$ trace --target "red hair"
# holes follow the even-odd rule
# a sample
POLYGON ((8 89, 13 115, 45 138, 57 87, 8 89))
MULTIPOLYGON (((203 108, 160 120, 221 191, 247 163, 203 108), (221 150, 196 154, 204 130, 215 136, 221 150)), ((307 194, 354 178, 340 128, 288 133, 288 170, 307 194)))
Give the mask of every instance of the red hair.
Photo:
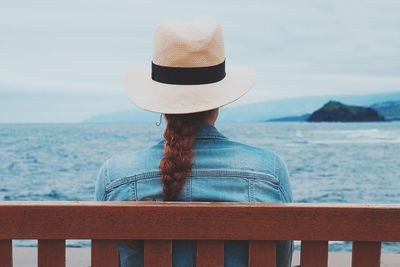
POLYGON ((159 167, 162 178, 164 198, 165 201, 175 200, 179 194, 184 184, 187 177, 191 174, 192 164, 194 153, 192 148, 195 140, 196 132, 199 126, 211 113, 211 111, 206 111, 202 112, 185 114, 164 114, 167 124, 164 134, 165 143, 164 146, 164 155, 160 162, 159 167))

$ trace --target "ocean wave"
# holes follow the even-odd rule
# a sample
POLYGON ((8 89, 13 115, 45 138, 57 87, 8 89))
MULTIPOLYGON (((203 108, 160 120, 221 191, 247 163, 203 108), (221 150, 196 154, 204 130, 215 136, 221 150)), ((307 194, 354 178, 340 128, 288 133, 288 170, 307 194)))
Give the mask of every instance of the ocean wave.
MULTIPOLYGON (((42 193, 38 192, 29 192, 25 194, 7 194, 3 196, 3 200, 8 201, 24 201, 29 200, 36 201, 73 201, 77 199, 73 198, 72 198, 55 190, 50 190, 52 191, 42 193)), ((8 192, 12 193, 8 190, 4 191, 0 191, 1 192, 8 192)))
POLYGON ((338 130, 325 131, 319 130, 312 131, 312 136, 315 136, 315 139, 310 140, 310 143, 331 143, 331 144, 356 142, 357 143, 400 143, 400 129, 395 129, 385 130, 374 128, 368 129, 354 129, 350 130, 346 129, 338 130), (328 135, 329 139, 323 138, 328 135))
POLYGON ((336 139, 316 140, 309 140, 308 143, 313 144, 400 144, 400 138, 390 139, 358 139, 354 138, 356 139, 341 139, 343 140, 336 139))

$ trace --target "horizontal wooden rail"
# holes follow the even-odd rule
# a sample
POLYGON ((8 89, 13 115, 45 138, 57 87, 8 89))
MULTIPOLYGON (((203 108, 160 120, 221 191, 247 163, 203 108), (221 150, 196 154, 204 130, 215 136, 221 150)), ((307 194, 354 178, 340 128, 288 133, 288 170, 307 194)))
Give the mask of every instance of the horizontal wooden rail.
POLYGON ((301 267, 319 267, 328 266, 328 240, 353 240, 352 267, 380 267, 381 241, 400 241, 400 205, 271 204, 259 203, 161 202, 0 202, 0 266, 12 267, 12 239, 38 239, 38 266, 43 267, 65 267, 65 239, 92 239, 92 267, 117 267, 119 259, 118 254, 118 239, 144 240, 144 266, 172 266, 172 240, 197 240, 197 248, 196 261, 198 266, 224 266, 224 240, 249 240, 249 267, 276 266, 277 240, 301 240, 301 267))
POLYGON ((96 239, 103 240, 107 239, 170 240, 176 239, 205 240, 297 240, 318 241, 322 240, 393 241, 400 241, 400 205, 306 204, 229 203, 190 202, 192 203, 161 202, 0 202, 0 240, 21 239, 96 239))

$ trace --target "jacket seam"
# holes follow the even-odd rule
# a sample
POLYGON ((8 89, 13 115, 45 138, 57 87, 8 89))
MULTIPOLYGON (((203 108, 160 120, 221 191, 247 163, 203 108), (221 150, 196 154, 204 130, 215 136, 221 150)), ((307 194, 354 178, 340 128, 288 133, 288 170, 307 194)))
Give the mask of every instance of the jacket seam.
MULTIPOLYGON (((221 134, 217 135, 197 135, 196 134, 195 139, 202 140, 229 140, 229 138, 221 134)), ((163 139, 158 142, 158 145, 163 144, 165 144, 165 140, 163 139)))
POLYGON ((136 201, 137 199, 137 191, 136 180, 133 180, 135 181, 131 184, 130 188, 133 196, 133 200, 136 201))
POLYGON ((135 183, 133 184, 135 184, 135 188, 136 200, 138 200, 138 192, 137 179, 135 179, 135 183))
POLYGON ((191 201, 190 193, 191 189, 190 183, 191 185, 191 179, 186 179, 185 184, 186 188, 185 193, 185 201, 191 201))
POLYGON ((224 136, 218 135, 199 135, 194 138, 199 139, 213 139, 228 140, 228 138, 224 136))
MULTIPOLYGON (((274 164, 274 173, 275 177, 279 177, 278 176, 277 174, 279 173, 279 167, 277 163, 278 157, 275 157, 274 164)), ((281 185, 278 186, 281 197, 281 199, 283 202, 287 202, 286 199, 284 192, 284 191, 281 185)))
POLYGON ((285 202, 289 202, 289 200, 287 199, 285 190, 280 186, 279 185, 279 190, 281 194, 283 202, 284 201, 285 202))
MULTIPOLYGON (((288 196, 287 198, 287 193, 285 189, 284 189, 280 183, 279 184, 279 189, 281 196, 282 200, 285 202, 290 202, 288 196)), ((279 158, 277 157, 276 156, 274 163, 274 167, 275 177, 279 177, 278 174, 280 171, 281 170, 277 162, 279 158)))
POLYGON ((190 201, 192 201, 192 188, 193 190, 192 185, 191 179, 189 179, 190 181, 190 201))
POLYGON ((254 188, 255 180, 256 179, 253 178, 249 179, 249 200, 250 202, 254 202, 255 197, 254 196, 254 188))
MULTIPOLYGON (((193 170, 191 174, 187 177, 194 177, 196 176, 201 177, 214 176, 230 178, 235 177, 239 178, 256 179, 262 179, 266 180, 275 186, 279 188, 279 180, 275 177, 271 175, 263 173, 254 172, 239 170, 221 170, 215 169, 217 170, 193 170)), ((160 177, 160 171, 150 171, 129 176, 110 182, 106 188, 106 192, 110 192, 112 189, 124 184, 134 181, 136 183, 138 181, 150 178, 160 177)))
POLYGON ((106 200, 107 198, 107 187, 110 183, 108 171, 108 162, 105 166, 105 177, 103 185, 105 190, 104 190, 103 194, 103 198, 101 199, 106 200))
POLYGON ((281 189, 283 194, 286 201, 287 202, 291 202, 287 194, 287 192, 281 185, 280 187, 281 189))

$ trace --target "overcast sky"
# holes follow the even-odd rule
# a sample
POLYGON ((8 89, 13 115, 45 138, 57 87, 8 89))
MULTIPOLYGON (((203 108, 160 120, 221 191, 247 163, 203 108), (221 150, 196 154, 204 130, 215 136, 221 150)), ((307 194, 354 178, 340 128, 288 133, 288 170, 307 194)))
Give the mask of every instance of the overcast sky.
POLYGON ((257 81, 254 90, 245 98, 244 102, 281 98, 292 96, 383 92, 400 90, 400 1, 396 0, 328 0, 287 1, 245 0, 158 1, 60 0, 16 0, 10 1, 0 0, 0 90, 59 91, 92 92, 122 94, 122 75, 129 66, 150 66, 154 30, 159 20, 164 17, 185 20, 197 15, 212 15, 219 21, 224 31, 227 65, 247 65, 256 67, 257 81))

